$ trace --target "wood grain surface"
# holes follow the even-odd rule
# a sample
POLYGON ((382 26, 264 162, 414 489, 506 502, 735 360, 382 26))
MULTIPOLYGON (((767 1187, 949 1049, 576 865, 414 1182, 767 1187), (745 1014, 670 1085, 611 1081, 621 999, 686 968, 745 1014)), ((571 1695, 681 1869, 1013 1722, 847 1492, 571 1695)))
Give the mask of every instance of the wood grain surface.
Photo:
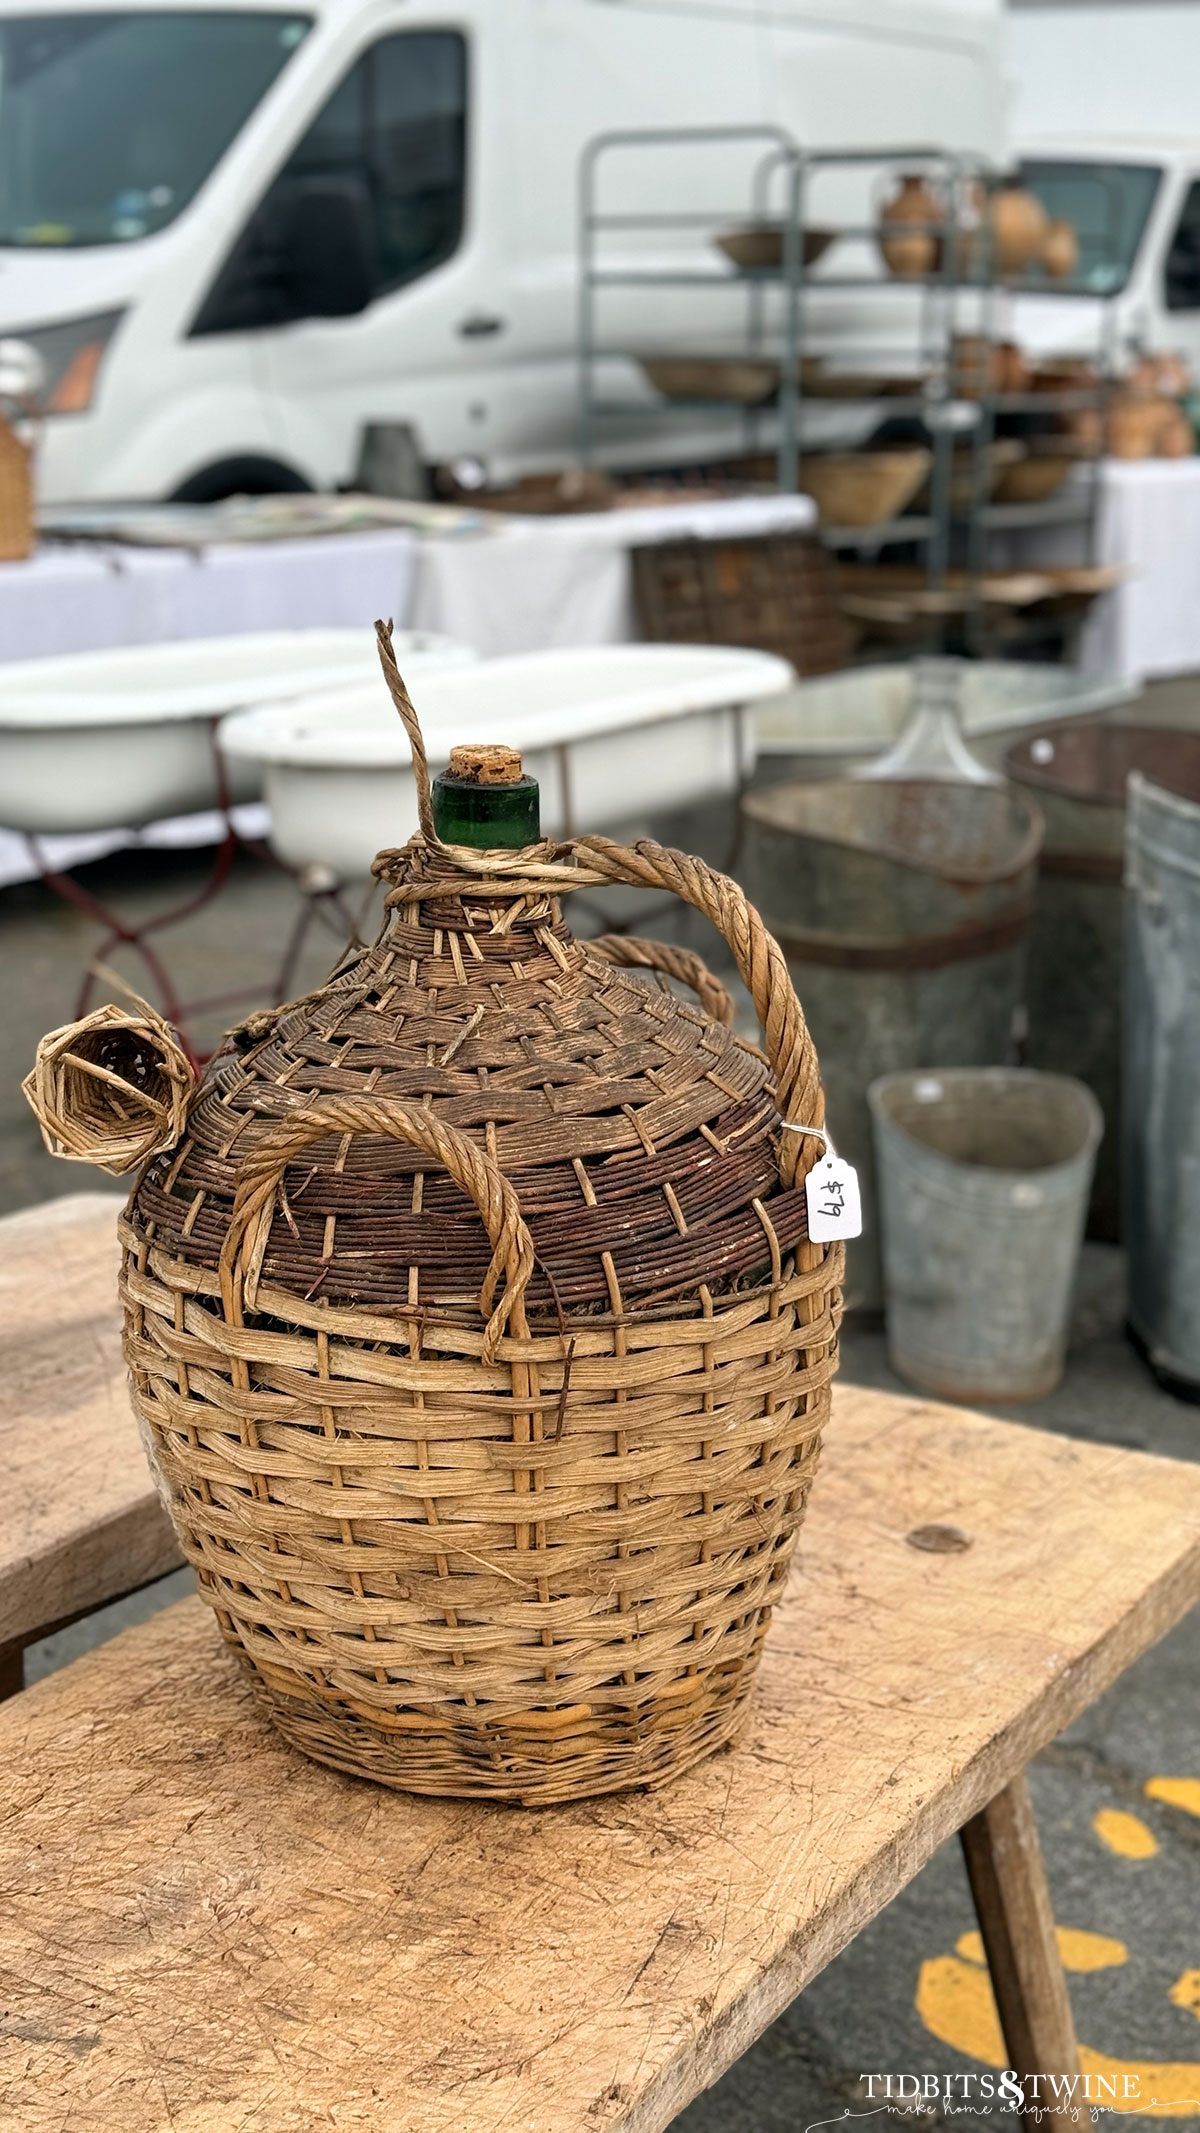
POLYGON ((127 1394, 116 1287, 119 1256, 115 1223, 122 1200, 114 1193, 83 1193, 59 1199, 0 1220, 0 1439, 4 1469, 0 1495, 0 1644, 25 1642, 57 1621, 89 1610, 174 1568, 181 1558, 153 1487, 127 1394))
POLYGON ((842 1387, 795 1574, 770 1635, 744 1738, 664 1791, 536 1812, 409 1798, 311 1766, 268 1732, 200 1602, 183 1602, 19 1697, 0 1711, 0 2124, 61 2133, 658 2133, 915 1873, 938 1843, 986 1803, 1200 1593, 1200 1468, 1060 1438, 918 1402, 842 1387), (912 1530, 956 1526, 971 1544, 946 1554, 908 1544, 912 1530))

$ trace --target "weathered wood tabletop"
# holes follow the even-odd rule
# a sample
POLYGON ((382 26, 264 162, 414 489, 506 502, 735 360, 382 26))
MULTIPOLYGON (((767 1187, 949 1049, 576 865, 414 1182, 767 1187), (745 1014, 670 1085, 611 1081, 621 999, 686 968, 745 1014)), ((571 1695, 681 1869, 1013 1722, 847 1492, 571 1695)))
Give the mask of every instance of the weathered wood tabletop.
POLYGON ((1059 1438, 914 1401, 842 1387, 789 1594, 777 1615, 744 1739, 664 1791, 537 1813, 393 1795, 310 1765, 267 1731, 200 1601, 182 1602, 0 1709, 0 1953, 6 2013, 0 2024, 0 2121, 42 2133, 516 2133, 654 2133, 721 2071, 922 1864, 937 1844, 987 1803, 1200 1594, 1200 1468, 1059 1438), (932 1524, 961 1528, 969 1547, 928 1553, 909 1536, 932 1524))
POLYGON ((169 1524, 152 1485, 128 1399, 116 1296, 118 1196, 113 1192, 74 1194, 0 1220, 0 1441, 3 1445, 3 1485, 0 1489, 0 1648, 17 1646, 59 1621, 87 1611, 172 1569, 181 1561, 169 1524))

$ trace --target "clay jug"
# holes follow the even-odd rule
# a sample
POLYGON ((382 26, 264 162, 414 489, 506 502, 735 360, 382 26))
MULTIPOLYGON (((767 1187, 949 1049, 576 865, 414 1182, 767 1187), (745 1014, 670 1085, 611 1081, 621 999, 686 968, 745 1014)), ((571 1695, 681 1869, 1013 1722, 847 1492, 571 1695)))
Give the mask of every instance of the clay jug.
POLYGON ((942 225, 944 218, 942 205, 922 174, 909 172, 901 175, 896 189, 880 210, 880 250, 890 273, 898 278, 918 279, 937 270, 941 260, 941 240, 931 225, 942 225), (905 225, 927 225, 923 229, 905 225))
POLYGON ((1056 279, 1067 279, 1075 274, 1079 261, 1079 247, 1075 226, 1067 217, 1052 218, 1047 226, 1041 249, 1041 263, 1046 273, 1056 279))
POLYGON ((990 214, 996 274, 1003 276, 1019 276, 1042 254, 1049 222, 1045 209, 1032 193, 1016 183, 1000 187, 992 196, 990 214))

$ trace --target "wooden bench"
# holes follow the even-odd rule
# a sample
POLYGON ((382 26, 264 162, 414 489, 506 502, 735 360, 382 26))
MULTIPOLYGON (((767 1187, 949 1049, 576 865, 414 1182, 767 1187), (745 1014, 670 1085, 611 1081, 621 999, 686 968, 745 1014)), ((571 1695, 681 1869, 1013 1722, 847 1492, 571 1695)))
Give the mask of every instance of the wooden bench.
POLYGON ((0 1440, 4 1482, 0 1489, 0 1697, 22 1686, 22 1649, 38 1637, 176 1568, 181 1559, 149 1475, 127 1396, 115 1286, 119 1257, 115 1224, 121 1200, 113 1193, 82 1193, 0 1219, 0 1440))
MULTIPOLYGON (((1009 2052, 1017 2073, 1072 2076, 1079 2065, 1024 1776, 1025 1765, 1200 1596, 1200 1469, 841 1386, 794 1578, 774 1625, 744 1738, 664 1791, 536 1813, 394 1795, 311 1766, 267 1729, 202 1603, 184 1601, 9 1702, 0 1711, 0 1960, 6 1974, 0 2085, 13 2124, 50 2133, 311 2133, 656 2133, 721 2072, 955 1831, 960 1829, 1009 2052)), ((110 1325, 101 1296, 71 1274, 70 1217, 60 1210, 51 1268, 69 1325, 56 1337, 52 1312, 23 1328, 64 1380, 60 1397, 28 1369, 25 1394, 45 1404, 20 1473, 36 1529, 22 1556, 9 1520, 0 1567, 0 1605, 24 1635, 44 1574, 58 1614, 170 1565, 159 1512, 135 1466, 111 1373, 101 1402, 114 1436, 103 1532, 71 1446, 96 1447, 86 1376, 109 1368, 110 1325)))

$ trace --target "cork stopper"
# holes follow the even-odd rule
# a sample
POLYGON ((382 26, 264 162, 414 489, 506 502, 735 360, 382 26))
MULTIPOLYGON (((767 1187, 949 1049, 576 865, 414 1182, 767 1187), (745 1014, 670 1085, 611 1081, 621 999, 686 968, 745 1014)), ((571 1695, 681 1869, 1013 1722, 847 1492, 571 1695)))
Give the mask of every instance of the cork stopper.
POLYGON ((451 778, 475 782, 485 786, 506 786, 520 783, 523 774, 520 752, 503 744, 470 744, 453 747, 450 752, 449 769, 451 778))

